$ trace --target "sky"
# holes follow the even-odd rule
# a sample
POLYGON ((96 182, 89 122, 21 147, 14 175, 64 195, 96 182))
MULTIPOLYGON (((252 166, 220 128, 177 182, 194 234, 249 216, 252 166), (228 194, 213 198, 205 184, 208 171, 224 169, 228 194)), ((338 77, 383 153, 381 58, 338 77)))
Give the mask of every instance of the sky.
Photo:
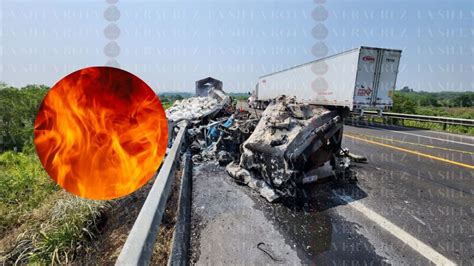
POLYGON ((250 92, 260 76, 282 69, 361 46, 403 49, 396 88, 407 86, 416 90, 433 91, 474 91, 474 1, 376 1, 301 0, 273 1, 228 0, 200 1, 118 1, 114 0, 92 1, 20 1, 2 0, 0 20, 0 81, 19 87, 28 84, 43 84, 52 86, 64 76, 80 68, 117 63, 119 67, 138 76, 157 92, 193 92, 195 80, 211 76, 223 81, 225 90, 231 92, 250 92), (117 27, 103 31, 112 23, 117 27))

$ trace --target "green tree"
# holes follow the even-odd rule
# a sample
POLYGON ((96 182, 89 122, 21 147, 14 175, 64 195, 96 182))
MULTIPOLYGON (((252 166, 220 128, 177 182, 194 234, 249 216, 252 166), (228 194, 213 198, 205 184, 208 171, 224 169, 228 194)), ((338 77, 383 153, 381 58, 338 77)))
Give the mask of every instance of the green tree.
POLYGON ((8 87, 8 84, 2 81, 0 81, 0 90, 8 87))
POLYGON ((40 104, 47 92, 49 88, 45 86, 29 85, 21 89, 10 87, 4 88, 0 90, 0 151, 11 150, 22 150, 25 144, 33 142, 33 130, 35 117, 40 104))
POLYGON ((454 100, 454 105, 458 107, 472 107, 474 102, 474 93, 466 93, 456 97, 454 100))
POLYGON ((393 106, 392 111, 398 113, 404 113, 415 114, 416 110, 415 111, 416 103, 416 102, 405 94, 405 93, 400 92, 396 92, 394 93, 393 102, 393 106))

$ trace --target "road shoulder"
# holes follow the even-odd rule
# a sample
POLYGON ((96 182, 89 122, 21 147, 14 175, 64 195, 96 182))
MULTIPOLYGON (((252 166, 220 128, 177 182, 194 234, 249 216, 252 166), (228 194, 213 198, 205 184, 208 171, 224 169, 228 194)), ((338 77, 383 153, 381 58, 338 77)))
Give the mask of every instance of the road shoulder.
POLYGON ((266 218, 263 212, 255 207, 254 201, 239 188, 237 184, 233 183, 223 168, 213 163, 208 163, 194 168, 193 179, 193 185, 191 257, 191 263, 211 265, 224 263, 249 265, 272 264, 301 264, 296 251, 286 243, 284 237, 279 233, 270 220, 266 218))

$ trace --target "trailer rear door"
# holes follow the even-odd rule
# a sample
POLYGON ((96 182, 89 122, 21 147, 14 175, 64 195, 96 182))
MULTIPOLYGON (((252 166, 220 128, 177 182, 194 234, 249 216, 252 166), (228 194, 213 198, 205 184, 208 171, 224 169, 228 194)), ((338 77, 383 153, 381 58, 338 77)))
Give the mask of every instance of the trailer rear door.
POLYGON ((354 93, 354 105, 357 109, 372 106, 373 102, 372 98, 374 90, 375 75, 376 71, 376 67, 378 60, 378 49, 373 49, 361 48, 359 55, 357 76, 356 81, 354 93))
POLYGON ((401 53, 399 50, 389 50, 377 48, 362 47, 360 51, 359 57, 357 77, 355 86, 354 97, 354 105, 356 109, 371 107, 382 109, 392 106, 393 103, 392 98, 395 87, 396 80, 401 53))
POLYGON ((378 76, 378 85, 376 89, 375 97, 374 102, 376 106, 383 107, 391 107, 393 104, 392 96, 395 89, 396 82, 401 54, 401 51, 387 50, 382 50, 382 61, 380 65, 380 70, 378 76))

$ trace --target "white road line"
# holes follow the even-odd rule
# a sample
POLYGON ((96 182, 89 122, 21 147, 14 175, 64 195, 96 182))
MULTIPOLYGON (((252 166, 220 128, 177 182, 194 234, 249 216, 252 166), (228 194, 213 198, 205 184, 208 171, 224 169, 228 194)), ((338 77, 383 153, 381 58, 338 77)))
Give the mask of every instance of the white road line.
POLYGON ((456 264, 433 249, 429 246, 425 244, 408 233, 399 227, 389 221, 380 215, 368 208, 361 203, 353 200, 350 196, 342 195, 337 194, 334 190, 332 192, 339 198, 374 222, 391 234, 409 246, 418 253, 437 265, 456 265, 456 264))
POLYGON ((474 137, 465 135, 458 134, 446 132, 436 131, 430 131, 430 133, 439 134, 447 135, 463 139, 474 140, 474 137))
POLYGON ((443 141, 453 143, 470 146, 473 146, 474 148, 474 144, 462 142, 450 140, 439 138, 422 135, 400 131, 392 130, 376 127, 371 126, 367 126, 367 127, 376 129, 388 131, 396 133, 404 134, 409 135, 421 137, 431 139, 443 141))
MULTIPOLYGON (((458 138, 472 140, 474 140, 474 137, 466 135, 451 133, 450 132, 434 131, 426 130, 427 132, 435 134, 439 134, 452 136, 458 138)), ((401 129, 406 129, 406 127, 398 126, 394 126, 401 129)), ((422 130, 424 129, 419 129, 422 130)), ((429 135, 428 137, 430 137, 429 135)))

